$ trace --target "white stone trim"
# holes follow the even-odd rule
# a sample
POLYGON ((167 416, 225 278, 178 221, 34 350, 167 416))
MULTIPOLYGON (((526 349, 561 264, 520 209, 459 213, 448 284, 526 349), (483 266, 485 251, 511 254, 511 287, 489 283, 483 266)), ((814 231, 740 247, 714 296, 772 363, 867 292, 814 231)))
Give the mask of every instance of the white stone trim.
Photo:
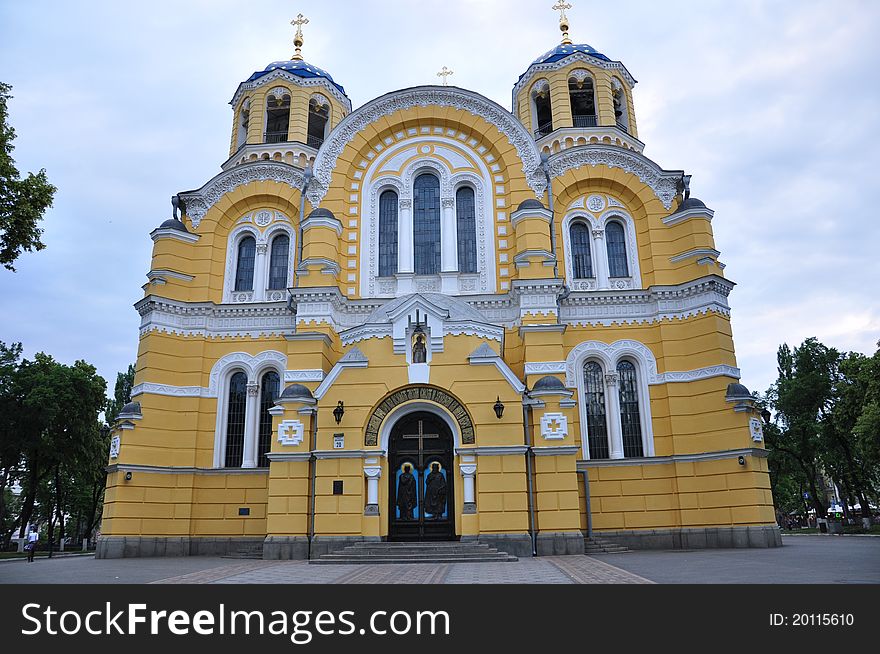
POLYGON ((380 426, 379 433, 379 449, 384 452, 388 451, 391 432, 396 423, 406 415, 415 412, 425 412, 433 414, 441 418, 450 430, 453 440, 453 447, 458 451, 461 446, 461 437, 458 423, 454 416, 447 411, 445 407, 427 401, 412 401, 397 406, 388 413, 380 426))
POLYGON ((573 455, 579 453, 579 448, 575 445, 571 446, 536 446, 531 448, 532 453, 536 456, 556 456, 573 455))
POLYGON ((683 171, 666 171, 642 154, 615 146, 596 144, 588 144, 567 149, 553 155, 549 159, 550 176, 558 177, 571 170, 575 170, 585 166, 603 166, 620 169, 635 175, 653 191, 668 210, 678 192, 678 187, 683 171))
POLYGON ((285 383, 314 382, 322 382, 325 376, 323 369, 300 369, 298 370, 285 370, 283 379, 285 383))
POLYGON ((167 384, 159 384, 147 382, 143 382, 132 387, 131 394, 132 399, 142 394, 150 394, 177 397, 210 397, 208 388, 197 386, 179 386, 167 384))
POLYGON ((278 441, 282 446, 295 446, 302 443, 304 434, 304 426, 302 422, 298 420, 283 420, 279 423, 277 431, 278 441))
POLYGON ((331 178, 339 157, 349 142, 367 126, 385 116, 414 107, 423 107, 433 105, 461 110, 482 118, 501 132, 516 150, 523 164, 523 173, 537 195, 542 194, 546 185, 540 169, 540 159, 537 147, 529 132, 512 114, 494 102, 478 94, 454 87, 422 86, 390 93, 370 101, 344 118, 330 134, 318 152, 314 165, 315 177, 308 191, 308 197, 313 206, 318 206, 331 186, 331 178))
POLYGON ((239 304, 245 302, 278 302, 286 300, 288 288, 293 284, 294 260, 297 249, 297 236, 287 216, 279 211, 264 211, 273 214, 268 223, 261 227, 256 223, 242 222, 253 215, 249 214, 240 219, 239 224, 231 230, 227 238, 226 261, 224 272, 223 301, 226 304, 239 304), (256 245, 254 276, 251 291, 234 291, 238 250, 240 242, 248 236, 254 237, 256 245), (269 277, 271 266, 271 243, 281 231, 289 238, 287 276, 284 289, 268 289, 269 277))
POLYGON ((540 422, 541 435, 544 440, 564 440, 568 435, 568 423, 567 418, 563 413, 557 412, 546 412, 541 415, 540 422), (558 429, 553 429, 552 426, 555 422, 559 425, 558 429))
POLYGON ((352 368, 368 368, 368 358, 355 346, 344 355, 333 367, 315 391, 313 396, 317 399, 321 399, 327 392, 339 376, 345 369, 352 368))
POLYGON ((711 222, 714 215, 714 211, 707 208, 693 208, 671 214, 661 219, 664 225, 672 226, 691 219, 703 219, 711 222))
POLYGON ((180 194, 186 205, 186 217, 190 219, 194 228, 197 229, 201 221, 207 213, 224 195, 233 191, 241 186, 260 181, 272 181, 287 185, 298 194, 304 186, 305 179, 302 169, 281 162, 260 160, 245 163, 222 172, 210 180, 198 190, 185 192, 180 194))
POLYGON ((325 215, 321 215, 315 216, 310 214, 303 222, 302 229, 304 231, 318 227, 324 227, 332 229, 336 232, 337 236, 341 236, 343 231, 343 226, 340 220, 334 217, 330 217, 325 215))
POLYGON ((194 243, 199 240, 200 235, 187 232, 183 232, 177 229, 169 228, 158 228, 149 233, 153 242, 165 238, 169 238, 179 240, 188 243, 194 243))
POLYGON ((525 386, 500 356, 492 350, 488 343, 484 342, 477 350, 468 357, 470 365, 494 365, 503 377, 519 395, 525 391, 525 386))
POLYGON ((456 448, 456 454, 461 456, 465 455, 484 456, 495 456, 524 455, 529 451, 529 447, 522 445, 514 446, 490 446, 468 447, 462 447, 456 448))
POLYGON ((762 448, 743 448, 733 450, 688 454, 648 457, 637 457, 621 459, 578 460, 577 465, 578 471, 601 467, 638 466, 649 465, 660 465, 676 463, 722 460, 736 458, 740 456, 749 456, 757 458, 767 458, 769 452, 762 448))
POLYGON ((669 259, 671 263, 677 263, 691 258, 706 257, 715 260, 721 255, 720 251, 712 248, 695 248, 673 256, 669 259))
POLYGON ((566 369, 566 365, 565 361, 552 361, 550 362, 526 362, 524 366, 524 371, 525 375, 536 375, 540 374, 544 375, 559 374, 564 373, 566 369))

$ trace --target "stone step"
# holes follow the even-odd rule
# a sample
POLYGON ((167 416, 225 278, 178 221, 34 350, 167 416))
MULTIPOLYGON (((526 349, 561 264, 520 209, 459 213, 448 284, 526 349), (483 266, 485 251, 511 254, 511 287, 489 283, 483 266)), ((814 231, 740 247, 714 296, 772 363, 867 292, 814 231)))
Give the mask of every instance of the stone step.
POLYGON ((309 563, 314 565, 351 564, 403 564, 420 563, 424 564, 457 563, 506 562, 518 561, 517 557, 500 552, 493 555, 477 555, 467 556, 455 555, 421 556, 408 558, 375 556, 354 557, 340 556, 336 559, 330 555, 324 555, 319 558, 310 560, 309 563))
POLYGON ((592 537, 594 538, 585 538, 585 554, 618 553, 630 552, 629 548, 609 540, 602 538, 592 537))
POLYGON ((340 550, 326 554, 311 560, 310 563, 320 564, 335 563, 373 564, 406 563, 428 563, 514 561, 518 559, 484 543, 451 541, 397 542, 364 541, 352 544, 340 550))

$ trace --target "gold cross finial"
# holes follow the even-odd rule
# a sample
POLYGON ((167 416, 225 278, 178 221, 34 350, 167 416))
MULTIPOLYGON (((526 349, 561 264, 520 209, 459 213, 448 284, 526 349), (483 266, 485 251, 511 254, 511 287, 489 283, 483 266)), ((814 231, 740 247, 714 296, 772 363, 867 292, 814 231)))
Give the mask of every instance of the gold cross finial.
POLYGON ((443 78, 443 85, 446 86, 447 84, 447 80, 448 76, 454 74, 454 71, 450 70, 445 66, 443 66, 442 70, 436 75, 443 78))
POLYGON ((559 27, 563 34, 562 43, 565 44, 572 44, 568 34, 569 26, 569 22, 565 12, 566 9, 571 9, 572 5, 564 0, 559 0, 556 4, 552 6, 552 9, 560 12, 560 18, 559 27))
POLYGON ((301 49, 303 41, 302 25, 309 23, 309 20, 300 13, 296 18, 289 23, 297 28, 294 38, 295 53, 292 58, 294 60, 302 60, 301 49))

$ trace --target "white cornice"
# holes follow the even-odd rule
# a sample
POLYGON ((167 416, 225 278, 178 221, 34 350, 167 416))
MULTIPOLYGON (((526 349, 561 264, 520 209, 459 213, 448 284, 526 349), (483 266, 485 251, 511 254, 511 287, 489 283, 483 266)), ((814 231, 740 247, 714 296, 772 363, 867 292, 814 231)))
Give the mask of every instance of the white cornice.
POLYGON ((219 338, 242 337, 257 338, 271 336, 280 336, 294 330, 294 317, 285 306, 277 304, 220 305, 210 303, 186 303, 150 295, 134 305, 141 316, 140 333, 159 332, 184 336, 199 336, 207 338, 219 338))
POLYGON ((345 148, 364 128, 388 115, 415 107, 437 106, 457 109, 482 118, 501 132, 515 149, 522 162, 524 175, 537 196, 543 194, 546 184, 543 173, 539 170, 540 162, 539 152, 533 138, 522 124, 509 112, 494 102, 476 93, 455 87, 433 86, 422 86, 393 92, 372 100, 345 117, 332 131, 319 150, 314 165, 315 176, 307 193, 312 206, 318 206, 331 186, 331 178, 339 157, 345 148))
POLYGON ((586 166, 603 166, 620 169, 635 175, 650 188, 661 201, 666 209, 670 208, 678 190, 680 180, 683 174, 681 170, 667 171, 640 153, 615 146, 593 144, 569 148, 551 156, 548 162, 551 177, 558 177, 569 171, 586 166))
POLYGON ((500 356, 492 350, 488 343, 484 342, 481 346, 468 357, 470 365, 494 365, 499 372, 511 386, 515 392, 521 394, 525 391, 525 386, 500 356))
POLYGON ((189 243, 194 243, 199 240, 200 235, 187 232, 183 232, 179 230, 171 228, 158 228, 150 232, 150 237, 155 243, 157 240, 169 238, 189 243))
POLYGON ((207 213, 224 195, 233 191, 241 186, 260 181, 272 181, 288 185, 292 190, 300 191, 306 183, 302 169, 281 162, 257 161, 242 164, 218 174, 199 189, 180 193, 186 205, 186 217, 190 219, 194 228, 198 228, 201 221, 207 213))
POLYGON ((740 456, 751 456, 757 458, 767 458, 769 452, 761 448, 742 448, 744 449, 727 450, 723 451, 663 456, 614 459, 602 459, 578 460, 577 465, 578 472, 592 468, 627 466, 658 465, 678 463, 722 460, 736 458, 740 456))
POLYGON ((696 248, 670 257, 670 262, 675 263, 692 258, 707 257, 714 260, 722 254, 718 250, 711 248, 696 248))
POLYGON ((303 222, 302 227, 303 231, 309 230, 313 228, 324 227, 334 230, 337 234, 337 236, 341 236, 343 229, 341 221, 334 217, 323 215, 313 216, 309 215, 303 222))
POLYGON ((666 226, 672 226, 690 219, 704 219, 711 222, 711 221, 714 216, 714 211, 710 209, 706 208, 704 209, 687 209, 683 211, 677 212, 663 218, 662 221, 666 226))
POLYGON ((325 78, 319 77, 303 78, 282 69, 277 69, 249 82, 244 82, 240 84, 229 104, 235 108, 244 93, 280 80, 305 88, 320 87, 326 90, 350 112, 352 107, 350 101, 335 85, 325 78))

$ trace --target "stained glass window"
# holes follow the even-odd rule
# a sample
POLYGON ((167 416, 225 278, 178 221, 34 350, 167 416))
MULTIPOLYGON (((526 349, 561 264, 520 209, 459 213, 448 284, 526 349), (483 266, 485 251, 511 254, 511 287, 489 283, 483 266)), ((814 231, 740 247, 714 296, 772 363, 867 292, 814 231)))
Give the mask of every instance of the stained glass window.
POLYGON ((589 452, 590 459, 609 459, 609 449, 607 423, 605 406, 604 377, 601 366, 597 363, 592 361, 586 363, 584 370, 584 382, 587 417, 587 428, 589 452))
POLYGON ((242 463, 245 427, 246 400, 247 394, 247 375, 243 372, 236 372, 231 378, 229 384, 227 415, 226 438, 225 467, 241 467, 242 463))
POLYGON ((289 238, 286 234, 282 234, 275 237, 272 242, 270 261, 269 289, 273 290, 286 288, 287 284, 289 253, 289 238))
POLYGON ((620 415, 624 454, 625 457, 642 457, 643 451, 638 391, 635 366, 630 361, 621 361, 617 367, 619 382, 620 415))
POLYGON ((623 226, 619 222, 613 221, 607 224, 605 230, 605 234, 608 256, 609 272, 611 277, 625 277, 629 276, 627 260, 626 244, 623 226))
POLYGON ((391 276, 397 272, 398 254, 398 196, 395 191, 387 190, 380 195, 379 202, 379 269, 378 273, 380 277, 391 276))
POLYGON ((255 240, 252 236, 248 236, 241 240, 238 246, 236 274, 234 291, 241 291, 253 290, 254 269, 255 265, 256 244, 255 240))
POLYGON ((438 178, 430 174, 422 174, 417 177, 414 183, 414 213, 413 218, 414 232, 413 236, 414 250, 414 274, 436 274, 440 272, 441 260, 440 219, 440 186, 438 178))
POLYGON ((573 276, 577 279, 593 278, 591 255, 590 230, 583 222, 577 222, 571 225, 570 231, 572 255, 573 276))
POLYGON ((476 220, 475 211, 475 194, 473 189, 469 187, 461 187, 456 194, 457 229, 458 247, 458 264, 460 272, 469 273, 477 272, 476 220))
POLYGON ((261 384, 259 429, 257 459, 257 466, 262 467, 268 467, 269 463, 267 455, 271 448, 272 426, 272 415, 268 412, 274 405, 279 393, 280 378, 277 372, 269 371, 263 375, 261 384))

